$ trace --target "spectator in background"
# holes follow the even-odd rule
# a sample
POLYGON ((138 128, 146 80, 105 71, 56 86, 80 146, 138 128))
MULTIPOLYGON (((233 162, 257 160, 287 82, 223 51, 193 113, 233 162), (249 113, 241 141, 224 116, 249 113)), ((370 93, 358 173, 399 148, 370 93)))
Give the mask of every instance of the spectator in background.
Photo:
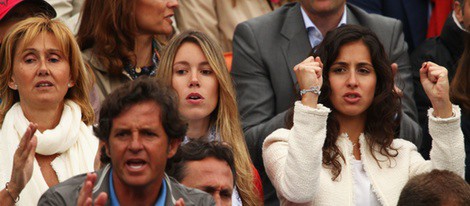
POLYGON ((63 23, 57 20, 51 20, 46 17, 31 17, 16 24, 6 36, 0 52, 0 97, 4 100, 0 105, 0 122, 1 126, 0 137, 0 185, 7 185, 0 193, 0 204, 5 205, 36 205, 41 195, 49 188, 75 175, 93 171, 96 154, 98 150, 98 139, 94 136, 90 126, 94 120, 94 114, 88 96, 93 83, 93 74, 85 65, 82 59, 80 50, 73 35, 63 23))
POLYGON ((393 90, 394 82, 389 60, 375 33, 363 27, 354 25, 346 25, 329 32, 314 53, 315 58, 311 56, 294 68, 300 89, 301 101, 297 101, 290 119, 291 129, 278 129, 267 137, 263 145, 263 158, 267 172, 275 187, 283 205, 302 203, 308 205, 396 205, 403 187, 411 177, 438 168, 447 169, 464 176, 465 157, 462 131, 460 127, 460 108, 451 104, 449 96, 449 86, 446 69, 430 62, 423 66, 420 71, 422 83, 434 106, 429 110, 430 120, 430 129, 434 142, 431 160, 425 161, 418 152, 414 144, 406 140, 395 138, 394 129, 397 123, 393 119, 400 107, 400 100, 397 92, 393 90))
POLYGON ((395 83, 403 92, 401 107, 401 117, 399 137, 408 138, 419 147, 421 139, 421 129, 417 122, 417 114, 416 107, 413 97, 413 85, 406 44, 401 27, 401 23, 395 19, 367 13, 354 5, 346 4, 346 0, 313 1, 309 0, 301 0, 295 3, 286 4, 280 8, 268 14, 249 20, 238 25, 234 35, 233 61, 231 73, 236 85, 239 110, 243 125, 246 140, 251 157, 263 180, 263 186, 265 193, 265 205, 278 204, 274 189, 270 183, 264 171, 261 148, 265 138, 276 129, 285 127, 287 111, 292 108, 299 90, 295 74, 292 69, 297 64, 305 59, 311 52, 313 47, 319 44, 327 32, 344 24, 354 24, 368 27, 378 35, 391 61, 397 64, 398 68, 397 77, 395 83))
POLYGON ((423 131, 423 137, 420 152, 425 159, 429 159, 429 154, 431 147, 431 137, 428 128, 428 118, 427 111, 432 105, 421 85, 419 70, 424 62, 431 61, 448 69, 449 80, 451 81, 455 75, 458 63, 458 61, 462 54, 464 49, 464 37, 470 27, 470 0, 455 0, 452 14, 449 15, 440 35, 440 36, 428 39, 413 52, 410 59, 412 68, 414 85, 415 91, 414 96, 418 110, 418 119, 423 131))
POLYGON ((209 141, 224 141, 231 145, 233 149, 238 178, 235 195, 232 199, 235 205, 256 206, 261 204, 259 194, 263 192, 255 189, 255 185, 259 180, 256 170, 252 165, 243 135, 238 114, 236 96, 230 75, 225 64, 220 46, 206 34, 196 31, 186 31, 173 38, 166 47, 162 57, 162 61, 156 77, 172 87, 177 91, 179 98, 179 109, 184 118, 188 121, 188 129, 183 144, 193 139, 205 139, 209 141))
POLYGON ((44 15, 50 18, 55 18, 56 14, 55 10, 46 1, 42 0, 2 0, 0 3, 0 45, 1 45, 3 38, 12 26, 16 23, 29 17, 40 15, 44 15))
POLYGON ((95 173, 81 174, 48 190, 40 199, 39 205, 75 206, 90 205, 119 205, 155 205, 176 206, 215 205, 213 200, 207 193, 185 187, 166 175, 165 170, 168 159, 174 156, 186 131, 187 125, 180 117, 177 106, 177 94, 170 88, 156 80, 144 77, 125 84, 110 94, 103 103, 103 107, 100 113, 99 125, 95 129, 98 138, 105 143, 106 152, 102 154, 110 157, 111 163, 95 173))
POLYGON ((211 194, 215 201, 217 206, 232 206, 232 194, 236 185, 237 175, 234 160, 234 155, 230 146, 226 143, 214 141, 210 142, 203 140, 193 140, 181 146, 171 161, 172 171, 169 175, 174 177, 178 181, 185 186, 201 190, 211 194))
POLYGON ((427 29, 428 21, 428 14, 429 0, 347 0, 347 2, 357 6, 363 9, 368 12, 394 18, 400 20, 403 24, 403 31, 405 36, 405 40, 409 46, 408 51, 411 54, 415 48, 419 46, 426 38, 427 29))
MULTIPOLYGON (((450 88, 451 94, 451 99, 462 108, 462 120, 461 125, 463 132, 465 141, 466 159, 466 174, 465 178, 468 183, 470 183, 470 34, 466 33, 465 36, 465 49, 461 58, 454 77, 451 82, 450 88)), ((465 0, 468 2, 469 0, 465 0)))
MULTIPOLYGON (((85 60, 92 68, 97 80, 96 85, 98 89, 98 102, 100 102, 111 92, 125 82, 131 81, 140 76, 155 76, 160 60, 161 44, 157 41, 156 36, 161 34, 168 35, 173 32, 171 17, 173 16, 173 11, 178 5, 178 0, 161 0, 157 1, 139 0, 85 0, 81 16, 81 23, 78 30, 77 39, 85 60)), ((100 107, 95 105, 95 110, 100 107)))
POLYGON ((82 6, 84 2, 84 0, 47 0, 52 7, 56 10, 57 14, 57 18, 63 21, 69 28, 74 34, 76 34, 78 29, 79 22, 79 18, 82 6))
POLYGON ((444 170, 432 170, 431 172, 418 175, 410 179, 403 189, 400 195, 400 198, 397 205, 400 206, 466 206, 470 205, 470 185, 465 182, 460 176, 452 172, 444 170))
POLYGON ((176 17, 177 25, 180 31, 193 30, 199 30, 207 33, 210 37, 218 42, 222 48, 223 52, 232 52, 232 46, 233 34, 237 24, 247 20, 270 12, 275 8, 279 7, 285 0, 273 1, 269 0, 191 0, 180 0, 180 5, 175 13, 176 17))

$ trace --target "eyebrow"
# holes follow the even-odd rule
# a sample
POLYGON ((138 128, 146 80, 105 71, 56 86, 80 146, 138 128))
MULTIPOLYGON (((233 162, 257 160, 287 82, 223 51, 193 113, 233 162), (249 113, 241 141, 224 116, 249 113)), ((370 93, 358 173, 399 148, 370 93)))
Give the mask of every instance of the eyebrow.
MULTIPOLYGON (((189 66, 189 63, 186 61, 180 61, 176 62, 172 65, 174 66, 178 64, 183 64, 181 65, 189 66)), ((198 66, 203 66, 210 65, 208 61, 206 61, 199 63, 198 66)))
MULTIPOLYGON (((62 51, 58 49, 52 48, 48 49, 45 50, 49 53, 53 52, 58 53, 62 53, 62 51)), ((34 52, 38 52, 38 50, 34 48, 27 48, 25 49, 24 49, 22 53, 24 53, 30 51, 34 52)))

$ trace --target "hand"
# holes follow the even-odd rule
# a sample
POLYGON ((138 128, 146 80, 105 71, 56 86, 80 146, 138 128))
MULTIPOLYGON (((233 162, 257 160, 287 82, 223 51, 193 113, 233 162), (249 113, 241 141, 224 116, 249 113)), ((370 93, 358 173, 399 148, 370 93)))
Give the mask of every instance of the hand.
MULTIPOLYGON (((392 73, 394 77, 394 78, 396 82, 398 71, 398 65, 396 63, 392 63, 391 65, 392 71, 392 73)), ((403 97, 403 93, 401 89, 395 84, 394 85, 394 91, 400 96, 398 97, 403 97)))
POLYGON ((449 91, 449 85, 448 74, 447 69, 432 62, 424 62, 419 70, 420 74, 420 80, 424 90, 426 94, 431 102, 434 109, 434 116, 438 117, 445 118, 452 116, 452 103, 450 102, 449 91))
POLYGON ((34 165, 35 153, 36 148, 37 144, 37 139, 34 134, 37 129, 37 124, 30 123, 26 131, 21 139, 17 149, 14 155, 12 172, 9 184, 9 188, 10 192, 15 198, 19 195, 26 185, 31 179, 34 165))
MULTIPOLYGON (((322 74, 323 64, 321 61, 320 57, 314 57, 316 58, 310 56, 302 62, 298 64, 294 67, 294 71, 296 75, 298 81, 299 87, 301 90, 310 88, 314 86, 321 88, 323 81, 322 74)), ((313 108, 316 108, 318 100, 318 95, 308 92, 302 96, 302 104, 309 106, 313 108)))
POLYGON ((183 199, 181 198, 177 200, 175 204, 175 206, 185 206, 185 203, 183 199))
POLYGON ((98 206, 103 206, 106 204, 108 197, 106 193, 105 192, 101 192, 95 200, 93 203, 92 196, 92 190, 94 186, 95 180, 96 182, 97 177, 96 173, 88 173, 86 179, 82 188, 80 191, 79 196, 77 202, 77 206, 93 206, 91 205, 98 206))

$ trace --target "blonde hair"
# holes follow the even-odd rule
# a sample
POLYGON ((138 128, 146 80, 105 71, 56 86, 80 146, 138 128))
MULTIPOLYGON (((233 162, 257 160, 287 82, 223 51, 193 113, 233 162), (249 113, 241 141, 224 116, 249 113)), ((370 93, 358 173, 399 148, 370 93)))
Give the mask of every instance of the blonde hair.
POLYGON ((64 98, 71 100, 80 106, 82 114, 82 120, 86 125, 91 125, 94 120, 94 113, 89 100, 89 93, 92 87, 94 80, 94 76, 90 69, 86 67, 82 59, 81 53, 73 35, 65 24, 57 20, 52 20, 46 17, 31 17, 16 24, 5 37, 0 50, 0 97, 2 101, 0 105, 0 124, 2 124, 6 114, 11 107, 20 100, 18 91, 9 88, 8 84, 11 80, 13 72, 15 54, 19 50, 24 49, 18 47, 22 41, 25 46, 34 41, 38 36, 45 33, 50 34, 58 41, 61 50, 67 59, 70 67, 71 80, 76 84, 68 90, 64 98))
POLYGON ((220 135, 222 141, 229 143, 233 148, 237 178, 236 183, 243 205, 252 206, 262 205, 262 203, 256 191, 253 181, 253 171, 250 157, 247 148, 241 127, 238 111, 235 90, 233 86, 232 80, 225 63, 221 47, 211 39, 204 33, 196 31, 186 31, 174 37, 168 44, 163 53, 157 74, 157 78, 161 80, 168 85, 172 84, 173 65, 176 54, 179 48, 183 43, 190 42, 195 43, 200 46, 212 69, 219 83, 218 105, 211 115, 211 122, 216 128, 217 133, 220 135))

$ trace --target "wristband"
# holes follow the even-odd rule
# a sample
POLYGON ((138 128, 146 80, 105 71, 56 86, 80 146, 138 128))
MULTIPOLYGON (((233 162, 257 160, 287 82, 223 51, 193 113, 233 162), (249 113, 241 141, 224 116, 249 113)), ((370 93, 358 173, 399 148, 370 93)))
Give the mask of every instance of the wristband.
POLYGON ((9 182, 6 182, 5 189, 6 191, 13 200, 15 204, 16 203, 20 200, 20 196, 18 195, 19 196, 15 199, 11 193, 8 188, 9 182))
POLYGON ((318 97, 321 93, 320 87, 318 86, 313 86, 308 89, 303 89, 300 91, 300 95, 302 96, 308 92, 311 92, 318 95, 318 97))

